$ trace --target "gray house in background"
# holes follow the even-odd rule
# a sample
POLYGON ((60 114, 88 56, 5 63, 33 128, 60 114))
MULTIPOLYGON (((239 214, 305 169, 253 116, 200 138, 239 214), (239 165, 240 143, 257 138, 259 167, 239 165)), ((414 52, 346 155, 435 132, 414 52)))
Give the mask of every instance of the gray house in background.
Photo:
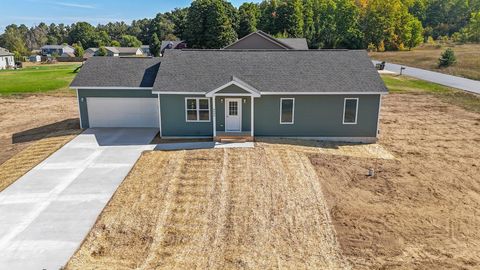
POLYGON ((234 136, 251 139, 262 136, 357 142, 374 142, 377 137, 382 95, 388 91, 365 51, 333 50, 271 50, 167 50, 163 58, 93 58, 87 61, 70 86, 77 91, 82 127, 158 127, 161 138, 200 138, 211 137, 218 139, 234 136))
POLYGON ((255 49, 276 50, 309 50, 306 38, 275 38, 268 34, 262 31, 258 31, 250 34, 240 39, 236 42, 224 48, 225 49, 241 49, 243 50, 248 49, 257 50, 255 49))
POLYGON ((74 55, 75 50, 74 49, 74 48, 68 45, 46 45, 42 47, 41 48, 41 54, 44 56, 51 56, 55 54, 59 56, 61 56, 68 57, 74 55))

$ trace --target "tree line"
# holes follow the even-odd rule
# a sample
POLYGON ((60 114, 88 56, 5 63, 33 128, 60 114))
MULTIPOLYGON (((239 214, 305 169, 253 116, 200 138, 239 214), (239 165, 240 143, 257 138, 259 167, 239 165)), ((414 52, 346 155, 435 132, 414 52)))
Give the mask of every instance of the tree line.
POLYGON ((170 12, 156 14, 156 18, 136 20, 129 24, 122 22, 115 22, 94 26, 86 22, 78 22, 71 25, 41 23, 33 27, 12 24, 7 26, 4 33, 0 37, 0 45, 19 55, 26 55, 46 44, 75 44, 77 50, 106 46, 139 46, 143 44, 150 44, 156 55, 160 40, 186 40, 190 48, 221 48, 257 30, 261 30, 277 37, 305 37, 310 48, 343 48, 352 49, 367 48, 371 50, 399 50, 412 48, 429 39, 452 38, 460 42, 480 42, 480 0, 293 0, 267 0, 260 3, 244 3, 238 9, 226 0, 196 0, 187 8, 177 8, 170 12))

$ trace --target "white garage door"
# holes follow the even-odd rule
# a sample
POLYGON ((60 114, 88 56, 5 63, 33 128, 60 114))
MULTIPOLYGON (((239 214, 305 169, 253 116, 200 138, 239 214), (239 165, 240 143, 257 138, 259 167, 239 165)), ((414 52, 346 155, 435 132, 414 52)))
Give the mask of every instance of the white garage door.
POLYGON ((159 127, 159 117, 157 99, 155 98, 101 98, 87 98, 87 105, 89 124, 90 128, 97 127, 159 127))

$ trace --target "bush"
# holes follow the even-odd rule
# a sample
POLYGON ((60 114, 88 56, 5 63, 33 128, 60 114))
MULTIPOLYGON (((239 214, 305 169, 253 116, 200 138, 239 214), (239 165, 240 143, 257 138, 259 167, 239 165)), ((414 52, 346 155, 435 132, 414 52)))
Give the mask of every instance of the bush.
POLYGON ((382 40, 378 46, 377 49, 378 52, 385 52, 385 44, 383 40, 382 40))
POLYGON ((106 48, 103 46, 101 47, 100 47, 96 53, 96 56, 107 56, 108 52, 106 48))
POLYGON ((369 43, 367 49, 369 52, 376 52, 377 50, 376 46, 372 43, 369 43))
POLYGON ((453 50, 450 48, 447 49, 447 50, 443 52, 440 59, 439 60, 439 66, 440 68, 444 67, 448 67, 456 63, 456 57, 453 50))

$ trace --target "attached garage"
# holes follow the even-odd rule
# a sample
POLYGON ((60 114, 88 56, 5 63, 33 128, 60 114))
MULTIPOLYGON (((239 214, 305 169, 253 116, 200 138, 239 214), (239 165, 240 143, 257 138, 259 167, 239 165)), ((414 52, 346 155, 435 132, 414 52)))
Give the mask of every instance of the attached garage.
POLYGON ((145 58, 91 57, 82 67, 80 72, 69 87, 76 90, 78 99, 81 127, 86 128, 118 127, 133 128, 159 128, 159 112, 158 95, 151 93, 160 65, 161 58, 145 58))
POLYGON ((159 116, 157 99, 153 98, 119 98, 97 97, 87 97, 86 99, 89 125, 90 128, 101 127, 152 127, 159 128, 159 116))

